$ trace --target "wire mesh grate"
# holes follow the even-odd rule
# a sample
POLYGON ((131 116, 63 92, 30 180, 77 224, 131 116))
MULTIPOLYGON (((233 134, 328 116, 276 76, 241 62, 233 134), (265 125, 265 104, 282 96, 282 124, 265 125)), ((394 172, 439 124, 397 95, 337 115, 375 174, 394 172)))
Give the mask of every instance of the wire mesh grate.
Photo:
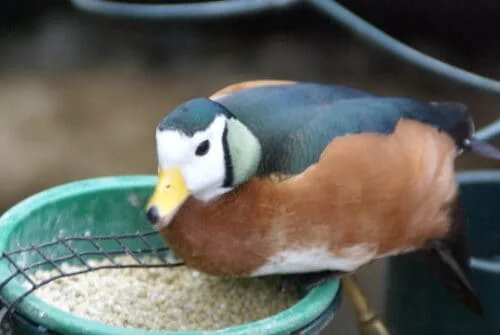
POLYGON ((65 277, 82 274, 102 269, 136 268, 173 267, 184 265, 171 252, 165 244, 158 245, 153 240, 159 238, 157 230, 149 232, 141 232, 119 235, 99 236, 59 237, 49 242, 28 246, 2 253, 0 257, 0 262, 4 262, 11 270, 11 274, 0 283, 0 292, 12 281, 16 280, 22 283, 26 291, 13 299, 6 300, 5 296, 0 296, 2 307, 0 314, 0 328, 4 335, 12 334, 12 319, 17 307, 22 300, 39 288, 55 280, 65 277), (33 274, 38 270, 56 270, 55 274, 41 280, 35 280, 33 274), (153 257, 157 262, 153 263, 143 261, 144 256, 153 257), (126 256, 130 256, 129 261, 118 260, 116 256, 126 256), (97 259, 107 260, 110 264, 91 262, 97 259), (63 265, 72 263, 79 267, 67 267, 63 265))

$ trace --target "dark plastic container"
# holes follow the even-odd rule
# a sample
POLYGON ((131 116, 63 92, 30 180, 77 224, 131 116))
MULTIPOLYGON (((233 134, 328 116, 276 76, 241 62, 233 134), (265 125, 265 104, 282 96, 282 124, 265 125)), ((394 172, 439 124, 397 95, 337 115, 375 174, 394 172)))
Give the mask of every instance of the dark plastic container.
POLYGON ((500 334, 500 170, 467 172, 459 174, 460 189, 466 216, 468 220, 471 252, 473 257, 471 263, 473 270, 472 279, 485 309, 486 315, 484 319, 475 316, 455 300, 442 286, 435 275, 426 267, 410 256, 397 257, 388 262, 385 320, 392 335, 465 335, 500 334))

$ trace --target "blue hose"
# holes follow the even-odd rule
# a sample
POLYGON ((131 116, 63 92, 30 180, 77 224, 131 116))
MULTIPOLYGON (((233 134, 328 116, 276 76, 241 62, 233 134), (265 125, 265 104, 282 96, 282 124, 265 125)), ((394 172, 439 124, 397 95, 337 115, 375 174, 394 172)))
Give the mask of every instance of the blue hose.
MULTIPOLYGON (((348 10, 333 0, 236 0, 214 1, 186 4, 146 4, 113 2, 101 0, 71 0, 74 6, 86 11, 95 13, 121 17, 151 19, 192 19, 211 18, 215 19, 225 17, 262 12, 269 10, 286 8, 301 2, 308 3, 323 13, 329 16, 367 41, 397 57, 428 71, 442 76, 453 81, 478 89, 492 93, 500 94, 500 81, 489 78, 463 70, 422 53, 398 41, 348 10)), ((477 132, 476 138, 482 140, 488 140, 500 135, 500 119, 491 125, 477 132)))
POLYGON ((433 72, 454 81, 476 88, 498 94, 500 94, 500 81, 484 77, 461 69, 438 60, 420 52, 402 43, 386 34, 358 16, 354 14, 333 0, 309 0, 309 2, 322 12, 327 14, 344 26, 358 35, 367 41, 391 53, 395 56, 428 71, 433 72))
POLYGON ((303 0, 238 0, 212 1, 199 3, 181 4, 149 4, 127 3, 113 2, 101 0, 71 0, 74 6, 82 10, 98 14, 130 18, 155 19, 207 19, 211 18, 216 19, 233 16, 247 14, 252 14, 289 7, 294 4, 303 0))
POLYGON ((428 71, 432 72, 459 83, 490 92, 500 94, 500 81, 489 78, 463 70, 422 53, 402 43, 386 34, 333 0, 236 0, 214 1, 186 4, 145 4, 113 2, 101 0, 71 0, 75 7, 89 12, 122 17, 152 19, 186 19, 219 18, 247 14, 252 14, 266 11, 286 8, 301 2, 308 3, 323 13, 329 16, 367 41, 391 53, 395 56, 428 71))
POLYGON ((500 119, 498 119, 498 120, 476 132, 475 136, 474 137, 480 140, 487 141, 493 139, 497 137, 500 137, 500 119))

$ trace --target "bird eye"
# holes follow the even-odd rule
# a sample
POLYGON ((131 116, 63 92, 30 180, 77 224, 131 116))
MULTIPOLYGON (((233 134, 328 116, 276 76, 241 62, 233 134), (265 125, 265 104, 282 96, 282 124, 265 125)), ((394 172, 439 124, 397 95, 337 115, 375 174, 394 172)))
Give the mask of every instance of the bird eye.
POLYGON ((200 143, 196 149, 195 154, 198 156, 202 156, 206 154, 209 150, 210 146, 210 144, 209 140, 204 140, 204 141, 200 143))

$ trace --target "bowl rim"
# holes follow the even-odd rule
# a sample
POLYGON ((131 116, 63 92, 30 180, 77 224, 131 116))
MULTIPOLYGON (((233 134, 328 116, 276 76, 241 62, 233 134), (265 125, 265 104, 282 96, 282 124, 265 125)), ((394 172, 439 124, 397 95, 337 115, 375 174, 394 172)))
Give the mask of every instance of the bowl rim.
MULTIPOLYGON (((106 335, 114 334, 127 335, 147 334, 152 335, 193 335, 212 334, 227 335, 246 334, 250 331, 258 330, 260 334, 274 334, 297 329, 313 321, 329 306, 331 302, 340 292, 339 288, 340 280, 336 280, 320 286, 312 290, 294 305, 274 315, 254 322, 213 331, 157 331, 109 326, 105 324, 80 317, 52 306, 32 294, 27 295, 18 305, 15 311, 32 321, 59 333, 106 335)), ((31 215, 34 211, 61 200, 94 192, 135 188, 153 188, 157 177, 152 175, 124 175, 120 176, 109 176, 78 180, 50 188, 34 194, 16 204, 5 212, 0 218, 0 253, 6 249, 8 239, 18 224, 31 215)), ((18 280, 13 279, 1 290, 1 294, 9 303, 27 291, 18 280)), ((7 261, 3 258, 0 262, 0 282, 4 281, 11 273, 7 261)))

